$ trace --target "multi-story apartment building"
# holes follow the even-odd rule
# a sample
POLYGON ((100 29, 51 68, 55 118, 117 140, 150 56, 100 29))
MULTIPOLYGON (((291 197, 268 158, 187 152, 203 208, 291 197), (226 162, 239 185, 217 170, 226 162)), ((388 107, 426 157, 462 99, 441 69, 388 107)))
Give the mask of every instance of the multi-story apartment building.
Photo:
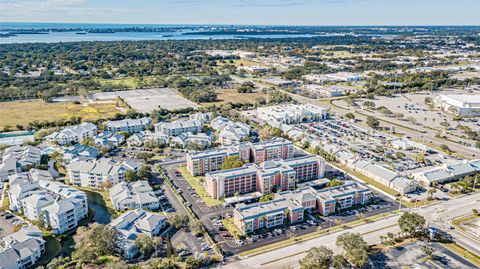
POLYGON ((96 125, 92 123, 86 122, 76 126, 67 127, 63 129, 59 132, 55 132, 45 137, 49 140, 55 141, 60 145, 73 144, 81 142, 86 139, 96 136, 98 129, 96 125))
POLYGON ((5 269, 24 269, 32 267, 40 258, 45 251, 45 242, 43 238, 42 233, 36 226, 28 226, 27 227, 23 227, 18 231, 2 238, 2 247, 0 250, 0 268, 5 269))
POLYGON ((28 219, 36 221, 42 220, 46 227, 51 227, 52 231, 57 234, 63 233, 77 226, 81 219, 88 215, 87 197, 85 193, 62 183, 43 179, 35 181, 26 174, 11 176, 9 181, 10 187, 8 194, 11 211, 20 211, 28 219))
POLYGON ((160 201, 156 196, 153 190, 147 181, 137 181, 130 184, 125 182, 121 182, 115 185, 109 189, 109 195, 116 210, 122 211, 126 210, 144 208, 152 210, 158 209, 160 205, 160 201))
POLYGON ((284 139, 277 138, 266 142, 252 144, 248 142, 233 146, 213 150, 191 153, 186 154, 187 164, 187 170, 194 176, 199 176, 211 172, 219 170, 225 158, 231 156, 237 156, 242 160, 258 164, 269 160, 280 159, 288 159, 292 158, 294 154, 293 143, 284 139))
POLYGON ((78 186, 97 188, 102 187, 105 183, 116 184, 125 180, 125 173, 130 170, 137 172, 141 164, 133 161, 125 161, 120 163, 110 159, 103 158, 98 160, 84 160, 76 159, 71 161, 67 166, 67 173, 72 184, 78 186))
POLYGON ((285 105, 279 105, 275 106, 261 107, 257 108, 257 117, 267 122, 269 125, 276 126, 279 124, 297 124, 307 122, 324 121, 327 117, 327 109, 317 106, 309 104, 302 104, 298 105, 292 104, 285 105))
POLYGON ((303 221, 306 212, 316 212, 323 215, 329 215, 337 211, 349 208, 356 205, 367 204, 372 196, 371 190, 353 181, 347 181, 342 185, 324 189, 318 189, 313 186, 303 187, 299 189, 280 192, 276 194, 275 199, 271 201, 252 204, 247 206, 243 204, 237 205, 233 212, 234 218, 234 223, 239 229, 245 233, 249 233, 262 228, 272 228, 284 224, 287 219, 291 223, 303 221))
POLYGON ((136 119, 126 119, 114 121, 108 121, 104 123, 105 129, 111 132, 121 132, 119 131, 130 133, 138 133, 145 130, 148 125, 152 124, 152 119, 148 117, 142 117, 144 118, 136 119))
POLYGON ((263 228, 267 229, 283 225, 288 221, 289 223, 294 224, 303 221, 304 217, 304 209, 302 205, 292 200, 281 198, 279 199, 275 199, 271 201, 252 204, 248 206, 244 204, 237 205, 233 212, 234 223, 243 233, 250 233, 263 228))
POLYGON ((297 181, 304 181, 317 179, 324 176, 324 170, 325 160, 317 155, 310 155, 286 160, 271 160, 258 164, 251 163, 239 168, 232 169, 207 173, 205 182, 207 191, 213 199, 218 199, 232 196, 236 193, 243 194, 258 191, 264 194, 268 194, 277 190, 287 190, 294 189, 297 181))
POLYGON ((171 122, 162 122, 155 125, 155 131, 158 132, 162 132, 169 136, 177 136, 183 133, 190 132, 194 134, 201 132, 203 124, 202 121, 196 120, 190 120, 181 119, 171 122))
POLYGON ((32 166, 40 164, 41 158, 41 152, 38 148, 31 146, 22 146, 17 145, 9 147, 5 150, 0 161, 0 182, 8 181, 8 177, 18 172, 30 165, 32 166))

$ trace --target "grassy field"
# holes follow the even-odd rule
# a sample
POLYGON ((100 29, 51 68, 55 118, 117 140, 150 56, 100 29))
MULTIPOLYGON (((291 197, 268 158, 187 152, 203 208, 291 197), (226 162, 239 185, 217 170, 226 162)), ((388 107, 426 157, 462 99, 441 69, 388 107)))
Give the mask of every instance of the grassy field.
POLYGON ((116 113, 121 112, 116 101, 101 103, 74 104, 70 102, 46 103, 40 100, 34 100, 32 101, 25 101, 3 102, 0 105, 0 127, 10 126, 13 130, 17 124, 24 126, 36 120, 39 121, 52 121, 60 119, 68 119, 74 116, 78 116, 88 120, 95 120, 101 118, 105 118, 112 117, 116 113))
POLYGON ((99 79, 98 82, 103 85, 113 86, 124 86, 130 89, 135 89, 145 84, 148 84, 158 78, 156 77, 144 77, 140 78, 128 77, 124 77, 126 78, 108 79, 99 79))
POLYGON ((222 203, 221 201, 214 199, 210 197, 202 186, 200 182, 200 181, 202 177, 195 177, 191 176, 189 172, 187 171, 186 167, 179 167, 178 170, 182 175, 189 183, 195 190, 196 192, 205 203, 208 206, 212 206, 221 205, 222 203))
POLYGON ((237 103, 255 103, 257 98, 261 97, 262 98, 266 99, 267 95, 267 94, 262 93, 258 92, 248 93, 238 93, 236 89, 224 89, 220 90, 217 90, 218 98, 217 96, 218 101, 214 102, 207 103, 203 103, 202 105, 207 106, 209 106, 230 103, 228 102, 237 103))

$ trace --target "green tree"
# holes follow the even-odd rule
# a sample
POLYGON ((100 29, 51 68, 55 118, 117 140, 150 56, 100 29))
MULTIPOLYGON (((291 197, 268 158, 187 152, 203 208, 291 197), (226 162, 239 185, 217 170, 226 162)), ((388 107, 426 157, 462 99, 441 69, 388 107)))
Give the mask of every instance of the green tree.
POLYGON ((170 258, 176 255, 175 249, 174 248, 171 242, 170 236, 167 236, 166 241, 166 254, 167 258, 170 258))
POLYGON ((320 246, 318 247, 314 247, 310 249, 305 257, 299 261, 300 267, 302 269, 328 269, 330 264, 330 262, 333 256, 333 251, 330 249, 324 246, 320 246))
POLYGON ((203 260, 202 259, 198 259, 193 257, 187 257, 185 261, 186 269, 196 269, 201 267, 203 262, 203 260))
POLYGON ((331 181, 327 183, 327 187, 331 187, 340 186, 344 184, 344 182, 337 179, 335 179, 331 180, 331 181))
POLYGON ((155 252, 161 245, 161 238, 157 237, 151 237, 147 235, 141 234, 137 237, 137 238, 134 243, 140 253, 145 256, 148 256, 155 252))
POLYGON ((341 269, 346 268, 347 264, 347 262, 344 256, 342 255, 334 255, 331 262, 331 266, 336 269, 341 269))
POLYGON ((125 177, 126 181, 131 182, 137 181, 138 179, 138 177, 136 173, 132 170, 127 170, 125 173, 125 177))
POLYGON ((103 256, 110 255, 114 255, 114 251, 118 241, 119 236, 117 230, 107 225, 95 223, 87 227, 79 227, 76 233, 73 238, 75 243, 75 251, 73 255, 74 259, 84 261, 95 261, 98 257, 103 256))
POLYGON ((236 168, 243 166, 244 162, 245 161, 240 160, 238 156, 230 156, 225 158, 223 164, 222 162, 221 170, 224 170, 236 168))
POLYGON ((366 124, 372 128, 376 128, 379 127, 380 122, 374 117, 372 116, 368 116, 366 122, 366 124))
POLYGON ((425 246, 427 245, 423 246, 422 246, 421 250, 429 259, 433 259, 435 256, 435 249, 429 246, 425 246))
POLYGON ((188 224, 189 220, 187 216, 185 215, 181 215, 180 213, 176 212, 174 213, 169 215, 168 217, 168 221, 174 228, 179 229, 188 224))
POLYGON ((337 246, 342 248, 344 253, 344 257, 353 265, 357 267, 361 267, 366 264, 368 258, 367 245, 366 243, 359 233, 353 233, 347 232, 337 237, 336 244, 337 246))
POLYGON ((143 164, 145 165, 142 165, 140 169, 139 169, 137 173, 137 177, 141 180, 146 180, 150 179, 152 170, 151 166, 147 165, 143 164))
POLYGON ((425 224, 425 220, 424 217, 416 213, 404 212, 398 221, 399 226, 402 232, 409 234, 410 236, 414 236, 417 232, 424 228, 425 224))
POLYGON ((345 114, 345 118, 349 119, 350 120, 355 119, 355 115, 353 113, 349 112, 350 113, 345 114))

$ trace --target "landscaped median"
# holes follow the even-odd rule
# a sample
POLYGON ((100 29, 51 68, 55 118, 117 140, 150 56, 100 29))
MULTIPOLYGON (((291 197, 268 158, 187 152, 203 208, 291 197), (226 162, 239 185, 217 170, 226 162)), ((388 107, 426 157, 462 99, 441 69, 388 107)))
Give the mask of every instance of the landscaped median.
POLYGON ((467 260, 474 264, 480 268, 480 256, 476 255, 476 254, 469 251, 464 248, 456 243, 452 242, 454 243, 442 243, 441 245, 455 253, 461 256, 467 260))
MULTIPOLYGON (((285 247, 295 244, 307 241, 321 236, 340 231, 346 229, 352 228, 370 222, 376 221, 390 217, 398 213, 398 211, 394 211, 386 213, 380 214, 373 216, 360 219, 344 224, 335 226, 329 229, 324 229, 311 233, 287 239, 282 241, 246 251, 239 254, 240 257, 245 258, 258 255, 285 247)), ((298 253, 294 255, 301 254, 298 253)))
POLYGON ((230 218, 229 218, 222 220, 222 223, 226 229, 230 234, 234 236, 238 235, 242 235, 244 233, 234 224, 233 219, 233 217, 232 217, 230 218))
POLYGON ((201 183, 202 180, 204 180, 204 177, 199 176, 195 177, 190 174, 186 168, 187 167, 178 167, 177 169, 181 174, 188 182, 194 189, 195 191, 204 202, 207 206, 212 206, 221 205, 222 201, 211 198, 203 187, 201 183))

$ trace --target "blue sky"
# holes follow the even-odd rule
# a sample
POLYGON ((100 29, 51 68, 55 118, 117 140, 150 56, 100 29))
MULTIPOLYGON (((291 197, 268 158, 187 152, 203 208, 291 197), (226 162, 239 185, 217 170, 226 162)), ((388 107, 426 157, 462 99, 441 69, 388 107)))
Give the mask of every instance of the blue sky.
POLYGON ((62 22, 107 23, 209 24, 253 24, 300 25, 480 25, 480 0, 156 0, 4 0, 0 0, 0 21, 7 22, 62 22))

